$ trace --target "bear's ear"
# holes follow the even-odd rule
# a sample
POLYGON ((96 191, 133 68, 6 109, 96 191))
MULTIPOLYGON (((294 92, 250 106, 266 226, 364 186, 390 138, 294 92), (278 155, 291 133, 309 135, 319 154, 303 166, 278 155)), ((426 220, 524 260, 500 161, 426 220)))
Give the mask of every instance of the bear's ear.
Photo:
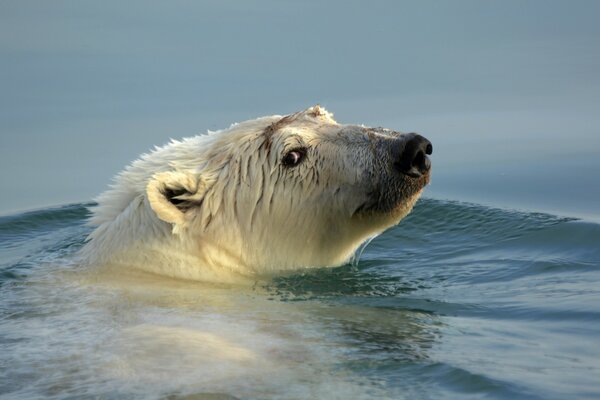
POLYGON ((173 171, 155 174, 150 180, 146 188, 147 198, 152 209, 160 219, 174 225, 174 232, 185 226, 187 221, 186 216, 186 211, 195 206, 199 206, 202 202, 206 189, 206 184, 199 175, 189 172, 173 171))
POLYGON ((301 113, 305 115, 316 119, 320 119, 327 122, 337 124, 334 118, 332 113, 328 111, 324 108, 318 104, 314 106, 307 109, 301 113))

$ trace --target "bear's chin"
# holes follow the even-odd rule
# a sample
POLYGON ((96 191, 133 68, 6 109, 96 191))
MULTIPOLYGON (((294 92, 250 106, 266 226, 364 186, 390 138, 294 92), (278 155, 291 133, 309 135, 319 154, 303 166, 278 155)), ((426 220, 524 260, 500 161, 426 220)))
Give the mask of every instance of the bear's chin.
POLYGON ((354 223, 354 228, 363 238, 361 242, 369 238, 380 234, 386 230, 398 224, 412 210, 422 193, 423 188, 408 196, 404 197, 392 207, 388 207, 384 210, 379 210, 375 208, 364 212, 360 212, 353 216, 354 223))
POLYGON ((380 185, 386 189, 379 191, 375 190, 376 195, 362 204, 354 211, 353 216, 359 219, 372 218, 386 220, 390 220, 390 226, 398 223, 400 219, 406 216, 411 210, 418 199, 421 195, 425 187, 430 181, 430 174, 428 173, 416 178, 401 175, 400 179, 394 179, 392 183, 387 185, 380 185))
POLYGON ((395 208, 393 208, 389 214, 390 218, 393 222, 392 221, 392 225, 398 224, 412 209, 420 197, 424 189, 422 188, 412 195, 408 197, 402 202, 398 204, 395 208))

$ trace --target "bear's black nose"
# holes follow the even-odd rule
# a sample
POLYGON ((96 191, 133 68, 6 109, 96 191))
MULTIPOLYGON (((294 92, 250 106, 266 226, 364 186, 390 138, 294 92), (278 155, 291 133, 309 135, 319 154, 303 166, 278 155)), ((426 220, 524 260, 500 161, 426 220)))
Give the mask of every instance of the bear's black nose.
POLYGON ((431 167, 431 163, 427 155, 431 155, 433 150, 431 142, 422 136, 417 134, 407 134, 407 140, 405 143, 404 148, 397 159, 394 164, 398 171, 406 175, 413 177, 419 177, 428 172, 431 167))

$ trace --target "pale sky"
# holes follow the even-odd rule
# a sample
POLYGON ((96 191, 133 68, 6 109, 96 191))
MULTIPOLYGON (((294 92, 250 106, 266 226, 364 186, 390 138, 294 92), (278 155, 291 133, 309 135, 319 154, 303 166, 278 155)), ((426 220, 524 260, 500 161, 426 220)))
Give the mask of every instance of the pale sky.
POLYGON ((511 204, 508 198, 523 198, 516 180, 498 184, 508 185, 496 194, 490 180, 527 168, 529 182, 543 182, 544 199, 556 192, 557 208, 566 201, 564 190, 554 191, 551 177, 559 170, 562 181, 576 186, 568 189, 592 208, 600 193, 600 3, 595 1, 337 1, 180 1, 105 1, 0 1, 0 165, 0 215, 16 210, 89 200, 106 188, 111 177, 141 153, 167 140, 225 127, 231 123, 268 114, 285 114, 319 103, 334 112, 339 122, 360 123, 422 133, 434 142, 434 179, 429 194, 511 204), (488 187, 470 184, 477 181, 488 182, 488 187))

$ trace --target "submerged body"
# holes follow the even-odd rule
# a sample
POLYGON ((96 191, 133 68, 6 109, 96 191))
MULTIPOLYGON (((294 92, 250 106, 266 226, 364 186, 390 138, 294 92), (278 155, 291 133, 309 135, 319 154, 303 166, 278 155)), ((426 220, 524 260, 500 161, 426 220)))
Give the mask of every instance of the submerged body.
POLYGON ((98 227, 91 233, 82 253, 88 263, 125 265, 179 278, 213 281, 231 281, 243 276, 254 276, 311 267, 337 266, 348 260, 365 240, 396 224, 410 211, 429 180, 431 145, 425 138, 415 134, 402 134, 388 129, 338 124, 330 113, 317 106, 292 115, 266 117, 233 125, 228 129, 173 142, 141 157, 117 176, 112 188, 99 197, 90 222, 98 227))

